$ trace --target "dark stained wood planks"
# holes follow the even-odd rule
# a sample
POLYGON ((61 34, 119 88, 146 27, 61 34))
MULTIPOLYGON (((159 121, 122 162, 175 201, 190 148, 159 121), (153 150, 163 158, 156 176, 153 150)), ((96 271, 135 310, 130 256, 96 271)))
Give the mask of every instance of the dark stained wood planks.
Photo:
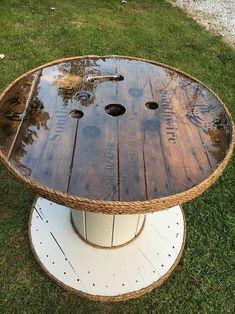
MULTIPOLYGON (((61 64, 59 68, 58 66, 43 69, 36 89, 35 90, 26 115, 26 119, 24 120, 16 142, 15 147, 11 155, 11 160, 19 165, 18 167, 28 175, 29 175, 35 180, 57 190, 65 192, 67 187, 70 170, 71 162, 74 146, 74 139, 76 134, 77 120, 72 118, 69 113, 73 105, 70 103, 65 103, 63 95, 60 91, 57 80, 61 75, 65 75, 65 71, 71 71, 72 66, 67 64, 65 65, 61 64)), ((82 64, 78 64, 78 70, 81 66, 81 71, 78 75, 83 73, 83 69, 82 64)), ((69 85, 64 88, 70 88, 69 85)))
POLYGON ((27 106, 30 100, 30 96, 36 80, 38 72, 32 74, 17 82, 1 100, 0 115, 0 147, 8 157, 10 153, 22 121, 22 117, 27 106))
MULTIPOLYGON (((68 191, 70 194, 79 195, 92 199, 119 200, 118 173, 118 151, 117 128, 116 118, 107 114, 105 110, 106 105, 115 103, 116 99, 116 84, 112 81, 94 81, 94 90, 95 96, 94 103, 87 107, 83 107, 84 115, 79 121, 78 125, 77 136, 75 144, 74 159, 68 191)), ((86 68, 85 76, 91 73, 115 74, 115 63, 112 59, 107 61, 99 59, 94 66, 86 68)))
POLYGON ((145 97, 143 88, 137 86, 144 82, 136 68, 138 66, 134 61, 133 63, 127 60, 119 60, 117 63, 117 73, 123 76, 124 80, 116 83, 117 87, 117 103, 124 106, 127 110, 124 114, 117 117, 118 134, 119 158, 120 195, 120 199, 126 201, 143 200, 147 199, 146 181, 144 164, 143 145, 143 140, 140 116, 141 109, 140 107, 139 98, 145 97))
MULTIPOLYGON (((162 113, 162 108, 160 104, 160 96, 162 84, 160 78, 165 77, 163 81, 167 86, 171 80, 165 75, 165 71, 160 68, 154 67, 155 73, 152 73, 152 67, 146 63, 141 66, 142 77, 146 78, 145 90, 149 96, 141 101, 143 109, 142 112, 142 129, 144 141, 144 145, 143 147, 144 151, 145 163, 146 179, 148 195, 149 199, 155 198, 155 196, 160 197, 167 195, 171 189, 169 177, 169 170, 166 158, 170 156, 164 156, 168 153, 163 146, 163 140, 161 134, 162 126, 162 122, 160 118, 162 113)), ((181 181, 184 180, 182 176, 181 181)))
POLYGON ((206 88, 197 82, 174 70, 143 61, 123 58, 113 58, 87 57, 82 59, 66 61, 45 68, 25 77, 12 86, 0 101, 0 143, 2 152, 7 156, 14 167, 34 180, 59 191, 92 199, 133 201, 159 198, 184 191, 200 183, 210 175, 224 158, 231 142, 231 123, 227 114, 219 100, 206 88))

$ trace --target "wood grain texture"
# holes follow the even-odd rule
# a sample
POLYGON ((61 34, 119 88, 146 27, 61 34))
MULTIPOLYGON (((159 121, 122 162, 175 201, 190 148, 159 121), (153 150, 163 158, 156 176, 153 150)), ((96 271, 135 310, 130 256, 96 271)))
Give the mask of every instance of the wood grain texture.
MULTIPOLYGON (((108 115, 104 109, 106 105, 114 101, 116 94, 116 88, 112 81, 93 82, 94 103, 88 106, 81 104, 79 108, 84 112, 84 116, 79 120, 78 125, 77 136, 75 141, 73 166, 71 170, 71 178, 68 190, 70 194, 78 194, 88 198, 92 198, 110 200, 118 200, 118 166, 117 127, 116 118, 108 115)), ((84 77, 90 73, 115 73, 115 63, 112 61, 97 60, 94 66, 90 65, 88 60, 87 68, 84 73, 84 77)))
POLYGON ((194 80, 176 71, 144 61, 123 58, 105 57, 88 57, 78 60, 69 60, 44 68, 25 77, 12 86, 0 101, 0 144, 2 152, 8 157, 11 164, 23 174, 44 185, 61 192, 97 200, 132 201, 141 201, 160 198, 188 190, 208 178, 224 159, 231 143, 231 122, 223 106, 214 94, 194 80), (93 76, 94 80, 86 79, 93 76))

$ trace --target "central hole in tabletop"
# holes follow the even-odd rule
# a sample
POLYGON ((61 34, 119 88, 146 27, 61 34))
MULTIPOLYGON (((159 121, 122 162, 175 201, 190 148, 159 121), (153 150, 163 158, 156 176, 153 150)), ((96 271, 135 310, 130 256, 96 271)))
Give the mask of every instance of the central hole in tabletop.
POLYGON ((112 116, 118 116, 123 115, 126 111, 125 107, 119 104, 110 104, 105 107, 105 109, 106 113, 112 116))
POLYGON ((78 110, 72 110, 71 112, 70 110, 70 115, 72 118, 76 118, 79 119, 83 117, 84 115, 84 114, 82 111, 78 110))

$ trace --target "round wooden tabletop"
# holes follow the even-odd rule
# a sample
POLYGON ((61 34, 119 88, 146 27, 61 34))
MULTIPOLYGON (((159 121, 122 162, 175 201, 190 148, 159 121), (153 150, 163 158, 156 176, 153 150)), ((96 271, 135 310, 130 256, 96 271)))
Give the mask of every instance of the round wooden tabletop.
POLYGON ((213 92, 195 79, 175 69, 150 61, 127 57, 111 56, 86 56, 70 59, 58 60, 27 73, 11 84, 3 93, 0 99, 0 134, 1 158, 12 172, 22 181, 42 195, 74 208, 108 212, 111 204, 110 211, 116 213, 130 213, 156 210, 188 200, 201 193, 213 183, 223 170, 232 152, 232 123, 229 113, 220 100, 213 92), (141 203, 154 205, 144 209, 140 209, 141 203))

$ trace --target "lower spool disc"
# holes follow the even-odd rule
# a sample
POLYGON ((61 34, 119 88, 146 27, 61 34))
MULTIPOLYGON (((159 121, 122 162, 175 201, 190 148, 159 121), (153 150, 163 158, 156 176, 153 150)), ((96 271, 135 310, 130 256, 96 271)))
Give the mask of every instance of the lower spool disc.
POLYGON ((107 301, 120 301, 137 297, 147 292, 160 285, 172 272, 178 263, 182 254, 185 240, 185 222, 182 209, 178 206, 146 215, 146 221, 145 226, 141 234, 134 241, 123 247, 112 249, 102 249, 91 246, 80 239, 75 232, 71 224, 70 217, 70 209, 39 197, 36 201, 31 212, 29 232, 32 249, 37 260, 44 271, 61 286, 66 289, 81 296, 87 297, 94 300, 107 301))

